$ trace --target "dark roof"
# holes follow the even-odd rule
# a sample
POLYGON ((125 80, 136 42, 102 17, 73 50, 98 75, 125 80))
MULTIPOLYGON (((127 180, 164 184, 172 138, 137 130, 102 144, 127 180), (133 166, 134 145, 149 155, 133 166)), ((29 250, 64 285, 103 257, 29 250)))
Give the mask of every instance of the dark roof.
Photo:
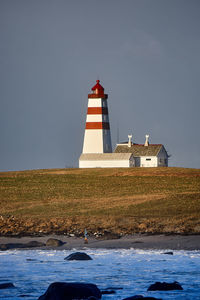
POLYGON ((118 144, 114 152, 117 153, 133 153, 134 157, 147 156, 157 156, 162 147, 165 147, 161 144, 150 144, 147 146, 142 145, 138 144, 132 144, 131 147, 128 147, 128 143, 127 145, 122 144, 118 144))

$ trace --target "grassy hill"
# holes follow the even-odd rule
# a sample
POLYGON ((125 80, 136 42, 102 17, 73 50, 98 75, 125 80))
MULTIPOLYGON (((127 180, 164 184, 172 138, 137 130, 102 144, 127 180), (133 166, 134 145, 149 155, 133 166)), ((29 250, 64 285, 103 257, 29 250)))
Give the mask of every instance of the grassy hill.
POLYGON ((38 170, 15 172, 0 172, 0 235, 32 234, 37 233, 74 233, 78 235, 82 235, 85 227, 89 232, 101 234, 107 232, 119 234, 132 234, 137 232, 146 233, 200 233, 200 169, 168 168, 139 168, 121 169, 60 169, 38 170))

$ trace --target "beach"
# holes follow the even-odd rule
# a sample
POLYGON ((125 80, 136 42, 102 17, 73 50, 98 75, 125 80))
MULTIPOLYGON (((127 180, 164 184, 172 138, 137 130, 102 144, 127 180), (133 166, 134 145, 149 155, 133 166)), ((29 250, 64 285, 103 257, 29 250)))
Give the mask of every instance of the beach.
MULTIPOLYGON (((158 249, 169 250, 200 250, 200 235, 162 235, 164 234, 157 235, 153 235, 137 234, 135 235, 131 235, 123 236, 117 239, 107 239, 91 237, 88 237, 88 243, 86 244, 83 238, 72 236, 71 237, 63 235, 50 235, 30 237, 31 236, 17 237, 0 237, 0 248, 3 245, 12 245, 12 247, 5 249, 19 249, 17 248, 29 249, 29 247, 30 243, 35 241, 45 245, 35 247, 33 248, 46 249, 71 250, 75 249, 79 250, 84 249, 131 249, 131 248, 135 249, 154 250, 158 249), (51 246, 45 246, 46 243, 49 238, 61 240, 63 243, 63 245, 57 247, 51 246), (25 246, 28 242, 29 245, 25 246)), ((31 250, 33 247, 31 245, 31 250)))

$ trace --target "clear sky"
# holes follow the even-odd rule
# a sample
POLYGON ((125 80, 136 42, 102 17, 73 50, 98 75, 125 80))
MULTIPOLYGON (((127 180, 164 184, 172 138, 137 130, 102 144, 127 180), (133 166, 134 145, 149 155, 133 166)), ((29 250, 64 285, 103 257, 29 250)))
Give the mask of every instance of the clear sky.
POLYGON ((77 167, 82 148, 87 106, 87 95, 98 78, 108 94, 110 123, 113 149, 116 145, 119 127, 119 141, 126 141, 128 134, 132 134, 135 143, 145 142, 145 134, 150 134, 150 143, 162 143, 170 155, 170 166, 176 166, 200 168, 200 20, 200 0, 192 0, 70 0, 0 0, 0 170, 15 170, 47 168, 77 167))

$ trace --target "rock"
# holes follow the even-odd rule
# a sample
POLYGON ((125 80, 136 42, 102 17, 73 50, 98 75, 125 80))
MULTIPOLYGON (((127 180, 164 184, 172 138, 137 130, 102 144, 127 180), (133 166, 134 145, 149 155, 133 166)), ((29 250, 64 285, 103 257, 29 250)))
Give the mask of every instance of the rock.
POLYGON ((45 246, 45 244, 37 241, 31 241, 27 243, 15 243, 1 244, 0 246, 0 250, 18 249, 19 248, 28 248, 41 247, 45 246))
POLYGON ((0 284, 0 289, 14 288, 15 287, 13 283, 4 283, 0 284))
POLYGON ((76 252, 71 254, 65 258, 63 259, 66 260, 70 260, 68 261, 73 260, 92 260, 92 258, 88 255, 86 253, 80 252, 76 252))
POLYGON ((121 238, 121 235, 120 235, 116 233, 111 232, 107 230, 104 230, 103 234, 103 238, 107 240, 117 239, 121 238))
POLYGON ((0 250, 3 251, 8 250, 9 249, 7 244, 1 244, 0 246, 0 250))
POLYGON ((25 244, 24 245, 25 248, 40 247, 46 246, 45 245, 45 244, 41 242, 35 241, 31 241, 25 244))
POLYGON ((113 294, 117 293, 113 290, 101 290, 101 293, 102 295, 107 294, 113 294))
POLYGON ((60 282, 51 283, 47 290, 43 295, 38 298, 38 300, 62 300, 83 299, 91 299, 89 300, 96 299, 101 299, 101 293, 97 286, 95 284, 79 283, 70 283, 60 282))
POLYGON ((168 255, 173 255, 173 252, 171 251, 167 252, 162 253, 168 255))
POLYGON ((49 238, 46 243, 46 246, 57 247, 61 246, 65 243, 60 240, 52 238, 49 238))
POLYGON ((179 283, 175 281, 176 282, 170 283, 163 282, 161 283, 162 282, 157 282, 149 286, 148 291, 161 291, 178 290, 183 290, 183 289, 179 283))
POLYGON ((144 297, 141 295, 134 295, 136 296, 129 297, 122 300, 141 300, 139 299, 144 300, 163 300, 161 299, 160 299, 152 297, 144 297))

